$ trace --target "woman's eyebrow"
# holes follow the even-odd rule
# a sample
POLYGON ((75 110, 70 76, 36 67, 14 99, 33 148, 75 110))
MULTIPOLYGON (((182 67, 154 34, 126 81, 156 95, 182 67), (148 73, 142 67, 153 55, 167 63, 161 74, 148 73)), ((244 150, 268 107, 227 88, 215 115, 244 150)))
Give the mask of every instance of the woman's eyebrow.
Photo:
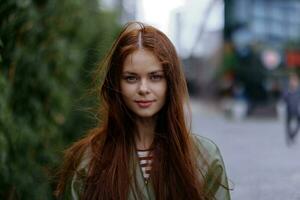
POLYGON ((162 70, 155 70, 157 71, 153 71, 148 74, 153 74, 151 75, 155 74, 165 72, 162 70))
POLYGON ((138 74, 133 72, 127 71, 126 71, 121 74, 123 74, 136 75, 138 74))
MULTIPOLYGON (((161 70, 154 70, 156 71, 152 71, 147 74, 151 74, 152 75, 153 74, 162 73, 165 71, 161 70)), ((136 75, 139 75, 137 73, 129 71, 124 71, 122 74, 136 75)))

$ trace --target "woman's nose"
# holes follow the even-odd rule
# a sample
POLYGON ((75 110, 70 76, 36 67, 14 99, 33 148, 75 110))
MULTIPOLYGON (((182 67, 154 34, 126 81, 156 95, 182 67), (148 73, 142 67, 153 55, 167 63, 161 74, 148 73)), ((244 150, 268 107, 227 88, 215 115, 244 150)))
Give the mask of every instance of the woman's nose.
POLYGON ((149 86, 147 82, 147 80, 141 80, 139 87, 138 93, 141 95, 144 95, 149 93, 149 86))

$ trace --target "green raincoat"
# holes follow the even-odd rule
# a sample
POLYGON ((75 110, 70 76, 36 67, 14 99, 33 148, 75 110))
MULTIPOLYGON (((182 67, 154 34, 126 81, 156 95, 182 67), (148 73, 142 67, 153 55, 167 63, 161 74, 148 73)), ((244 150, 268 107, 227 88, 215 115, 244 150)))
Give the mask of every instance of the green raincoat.
MULTIPOLYGON (((193 135, 194 140, 198 148, 199 155, 204 156, 206 161, 209 165, 202 163, 204 159, 199 159, 199 166, 207 166, 200 169, 204 172, 205 182, 205 191, 208 192, 214 196, 216 200, 230 200, 230 194, 228 188, 228 182, 224 164, 222 157, 218 148, 215 143, 208 139, 200 136, 193 135)), ((82 160, 83 160, 79 166, 77 173, 75 173, 67 188, 63 199, 72 200, 79 200, 83 189, 84 184, 79 175, 83 173, 87 174, 88 159, 86 155, 82 160)), ((143 197, 142 200, 155 200, 155 194, 151 184, 151 180, 146 184, 143 177, 142 171, 139 165, 138 159, 135 153, 133 165, 135 164, 137 184, 138 185, 143 197)), ((131 188, 129 193, 128 200, 135 200, 136 192, 136 188, 131 188)))

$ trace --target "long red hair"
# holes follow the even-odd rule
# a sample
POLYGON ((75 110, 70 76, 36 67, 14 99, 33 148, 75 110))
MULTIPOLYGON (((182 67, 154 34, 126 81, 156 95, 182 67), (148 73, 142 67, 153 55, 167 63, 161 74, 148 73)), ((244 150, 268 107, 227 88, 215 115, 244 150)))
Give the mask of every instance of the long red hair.
POLYGON ((100 69, 101 73, 105 77, 100 85, 101 97, 101 110, 102 122, 85 137, 76 143, 66 151, 64 164, 61 171, 56 193, 58 195, 62 194, 67 183, 74 174, 81 161, 84 154, 88 151, 89 158, 88 171, 84 183, 84 187, 81 198, 86 200, 95 199, 119 199, 123 200, 127 199, 130 188, 136 183, 136 178, 130 175, 130 162, 134 148, 134 134, 136 133, 135 116, 124 104, 120 90, 120 78, 124 61, 126 57, 138 49, 143 48, 153 53, 162 64, 167 82, 167 97, 165 105, 158 113, 154 139, 155 146, 151 174, 151 183, 155 192, 156 199, 160 200, 169 199, 207 199, 203 186, 203 179, 196 163, 196 155, 185 115, 185 105, 187 96, 187 88, 185 78, 175 48, 165 34, 151 26, 137 22, 133 22, 126 25, 113 45, 100 69))

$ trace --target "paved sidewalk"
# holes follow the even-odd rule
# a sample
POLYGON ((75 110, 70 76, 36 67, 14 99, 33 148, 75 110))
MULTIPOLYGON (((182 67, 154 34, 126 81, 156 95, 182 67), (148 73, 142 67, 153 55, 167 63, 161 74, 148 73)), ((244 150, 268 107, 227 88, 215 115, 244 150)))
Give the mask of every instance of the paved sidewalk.
POLYGON ((234 190, 231 194, 233 200, 300 200, 300 133, 294 146, 288 147, 285 142, 284 127, 284 123, 283 119, 277 120, 260 120, 256 119, 246 120, 226 120, 218 110, 192 100, 191 104, 193 115, 192 128, 195 133, 208 137, 218 144, 223 156, 226 166, 228 175, 234 185, 234 190))

